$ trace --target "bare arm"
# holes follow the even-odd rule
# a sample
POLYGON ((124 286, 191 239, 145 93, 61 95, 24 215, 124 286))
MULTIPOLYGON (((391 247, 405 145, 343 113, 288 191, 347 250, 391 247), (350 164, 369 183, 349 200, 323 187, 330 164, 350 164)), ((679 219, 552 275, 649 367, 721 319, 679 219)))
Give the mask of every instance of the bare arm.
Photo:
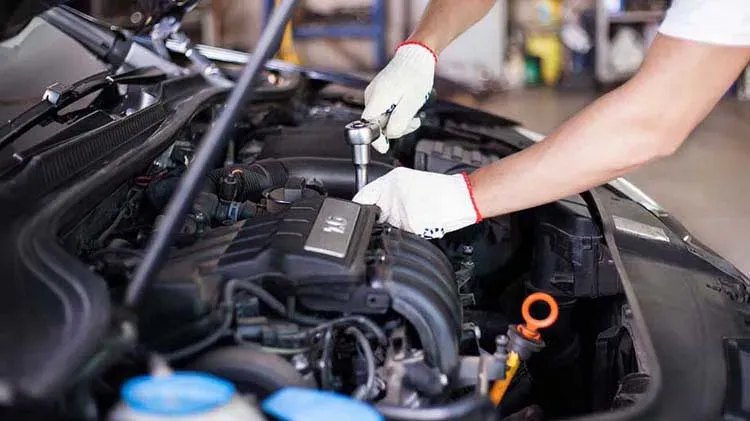
POLYGON ((431 0, 415 30, 409 38, 409 40, 421 42, 429 47, 438 54, 456 38, 488 13, 494 4, 496 0, 431 0))
POLYGON ((641 69, 628 83, 601 98, 568 121, 542 142, 474 172, 470 178, 479 212, 485 217, 504 214, 557 200, 612 180, 654 159, 672 154, 692 131, 706 116, 730 86, 750 59, 750 48, 713 45, 659 35, 653 44, 641 69))

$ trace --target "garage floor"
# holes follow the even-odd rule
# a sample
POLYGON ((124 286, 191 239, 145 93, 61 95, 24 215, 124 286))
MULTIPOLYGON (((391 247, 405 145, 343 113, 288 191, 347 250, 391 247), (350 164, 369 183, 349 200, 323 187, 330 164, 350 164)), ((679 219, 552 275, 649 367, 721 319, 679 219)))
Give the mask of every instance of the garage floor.
MULTIPOLYGON (((733 263, 746 274, 750 275, 750 104, 728 99, 721 103, 675 155, 647 166, 627 177, 674 215, 699 239, 733 263)), ((594 94, 566 92, 538 89, 499 95, 477 105, 488 111, 514 119, 535 131, 547 133, 595 98, 594 94)))

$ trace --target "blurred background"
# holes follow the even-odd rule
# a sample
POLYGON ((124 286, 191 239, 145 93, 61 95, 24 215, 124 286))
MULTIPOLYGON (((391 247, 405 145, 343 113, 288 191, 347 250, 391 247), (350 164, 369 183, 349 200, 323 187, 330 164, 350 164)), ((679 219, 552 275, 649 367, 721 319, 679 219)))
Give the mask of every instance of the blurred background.
MULTIPOLYGON (((608 90, 625 82, 639 67, 671 0, 499 0, 486 17, 446 49, 438 62, 436 88, 440 97, 478 108, 516 120, 533 130, 548 133, 580 109, 608 90)), ((675 155, 641 169, 629 177, 685 223, 696 236, 731 260, 746 273, 750 273, 750 254, 746 246, 750 231, 747 215, 750 210, 750 185, 747 181, 750 144, 746 139, 750 123, 750 85, 745 71, 714 111, 675 155)), ((429 0, 306 0, 298 10, 283 42, 279 58, 316 68, 373 75, 387 63, 397 45, 408 37, 429 0)), ((252 50, 276 0, 204 0, 184 18, 183 28, 195 42, 243 50, 252 50)), ((146 18, 143 8, 150 0, 67 0, 67 4, 122 27, 137 29, 144 25, 146 18)))
MULTIPOLYGON (((498 2, 486 18, 460 38, 441 55, 438 72, 440 77, 470 91, 473 96, 543 85, 568 89, 588 89, 626 80, 639 65, 669 4, 669 0, 507 0, 498 2)), ((293 44, 284 58, 314 67, 346 71, 373 72, 385 65, 394 48, 410 34, 429 0, 306 0, 296 14, 293 26, 293 44)), ((277 0, 205 0, 186 17, 184 27, 195 41, 218 46, 247 50, 252 48, 277 0)), ((143 10, 149 0, 72 0, 65 3, 122 27, 134 29, 143 25, 146 18, 143 10)))

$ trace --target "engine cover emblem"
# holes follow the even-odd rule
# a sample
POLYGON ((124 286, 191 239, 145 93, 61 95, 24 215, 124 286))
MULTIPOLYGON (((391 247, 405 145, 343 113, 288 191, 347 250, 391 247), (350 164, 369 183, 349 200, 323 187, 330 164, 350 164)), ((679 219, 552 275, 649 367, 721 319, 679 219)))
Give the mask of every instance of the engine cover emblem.
POLYGON ((344 259, 349 248, 361 207, 355 203, 332 198, 326 198, 318 214, 304 246, 305 251, 313 252, 344 259))

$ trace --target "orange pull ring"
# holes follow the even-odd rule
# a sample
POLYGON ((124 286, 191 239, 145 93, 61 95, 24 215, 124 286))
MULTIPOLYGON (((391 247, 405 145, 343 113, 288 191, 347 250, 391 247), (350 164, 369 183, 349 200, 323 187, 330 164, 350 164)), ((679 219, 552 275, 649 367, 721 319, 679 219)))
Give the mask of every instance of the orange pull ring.
POLYGON ((521 334, 528 339, 537 340, 540 338, 539 329, 546 328, 552 326, 558 318, 559 312, 557 301, 551 295, 541 292, 537 292, 528 296, 523 302, 521 310, 522 316, 526 325, 519 325, 518 329, 521 334), (531 315, 530 310, 531 306, 538 302, 545 302, 549 308, 549 313, 547 317, 541 320, 535 318, 531 315))

